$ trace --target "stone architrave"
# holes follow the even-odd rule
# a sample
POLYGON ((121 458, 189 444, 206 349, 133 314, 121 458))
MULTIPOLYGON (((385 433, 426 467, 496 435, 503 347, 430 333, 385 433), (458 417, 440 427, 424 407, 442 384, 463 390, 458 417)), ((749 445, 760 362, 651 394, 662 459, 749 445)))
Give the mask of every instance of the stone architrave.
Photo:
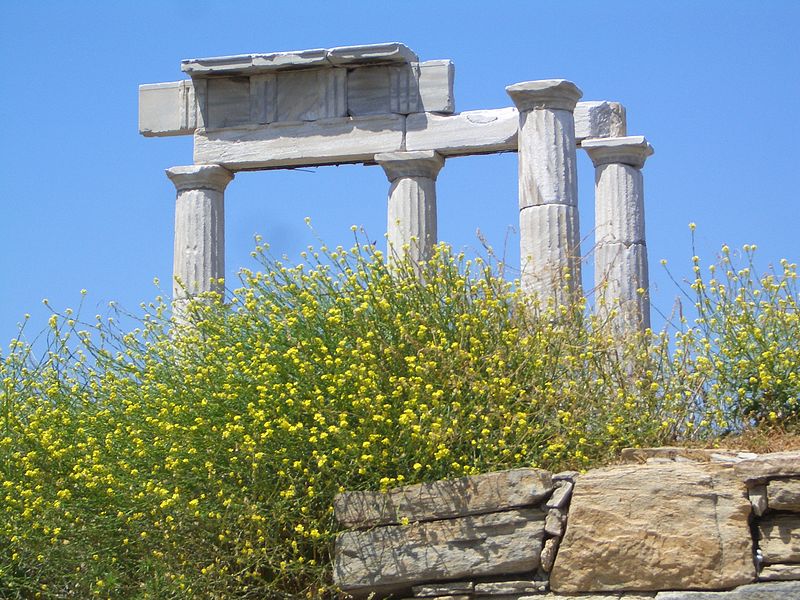
POLYGON ((375 154, 375 160, 383 169, 391 185, 388 197, 388 223, 387 230, 388 242, 387 251, 391 263, 406 253, 415 264, 430 258, 437 240, 436 178, 444 163, 443 157, 434 151, 419 151, 415 152, 398 152, 375 154))
POLYGON ((220 281, 224 276, 224 190, 233 177, 232 173, 217 165, 176 166, 165 171, 176 187, 177 193, 175 217, 174 257, 173 268, 173 298, 176 304, 176 312, 180 312, 182 306, 189 298, 205 292, 222 290, 220 281))
POLYGON ((561 594, 620 591, 647 591, 691 589, 725 589, 752 582, 755 578, 752 539, 749 526, 750 504, 745 486, 733 475, 731 466, 687 462, 626 465, 591 471, 577 479, 573 493, 568 525, 551 573, 551 589, 561 594))
POLYGON ((580 240, 577 201, 577 176, 574 109, 582 93, 574 83, 564 80, 542 80, 519 83, 505 88, 519 111, 519 130, 518 137, 521 279, 522 287, 528 294, 538 297, 544 304, 551 300, 558 304, 565 303, 568 293, 580 288, 580 240))
POLYGON ((597 312, 601 318, 608 318, 614 311, 613 326, 620 333, 633 332, 650 328, 650 316, 648 267, 645 232, 643 179, 641 170, 646 160, 653 152, 652 147, 642 135, 625 137, 583 140, 582 145, 595 165, 595 290, 598 295, 597 312))

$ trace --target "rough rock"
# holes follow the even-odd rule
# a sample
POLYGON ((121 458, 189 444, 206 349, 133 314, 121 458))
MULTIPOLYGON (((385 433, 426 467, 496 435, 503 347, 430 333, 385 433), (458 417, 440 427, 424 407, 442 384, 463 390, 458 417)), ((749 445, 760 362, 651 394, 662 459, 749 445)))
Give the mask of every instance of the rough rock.
POLYGON ((759 537, 759 547, 762 553, 764 563, 800 562, 800 515, 789 515, 781 514, 764 518, 758 523, 759 537))
POLYGON ((546 539, 540 556, 541 566, 542 570, 548 573, 552 570, 558 548, 558 539, 554 538, 546 539))
POLYGON ((474 583, 470 581, 463 582, 435 583, 416 586, 412 586, 412 592, 415 597, 433 597, 446 595, 463 594, 471 594, 474 589, 474 583))
POLYGON ((744 485, 733 476, 730 468, 722 465, 689 463, 669 463, 637 466, 627 465, 595 470, 581 476, 576 483, 569 516, 569 526, 563 539, 551 575, 551 588, 558 593, 601 591, 655 591, 667 589, 709 589, 728 588, 753 581, 755 576, 748 519, 750 506, 744 485))
POLYGON ((573 482, 581 474, 577 471, 563 471, 553 475, 553 480, 556 481, 563 481, 561 480, 573 482))
POLYGON ((800 477, 800 451, 787 451, 777 453, 765 454, 737 463, 734 467, 736 474, 748 484, 763 482, 768 479, 782 477, 800 477))
POLYGON ((766 488, 768 507, 773 510, 796 511, 800 511, 800 479, 794 478, 795 479, 774 480, 769 482, 766 488))
MULTIPOLYGON (((777 564, 764 567, 759 574, 758 579, 762 581, 775 581, 800 580, 800 565, 796 564, 777 564)), ((797 599, 800 595, 792 597, 797 599)))
POLYGON ((385 493, 364 491, 358 492, 346 492, 337 496, 334 501, 335 518, 344 527, 370 527, 382 524, 396 524, 405 518, 411 521, 426 521, 492 512, 519 507, 536 505, 552 491, 553 485, 550 472, 538 469, 514 469, 445 481, 413 485, 391 490, 385 493))
POLYGON ((551 536, 559 537, 563 534, 564 528, 564 524, 566 520, 566 515, 559 509, 553 508, 548 511, 545 522, 545 533, 551 536))
POLYGON ((655 596, 655 600, 795 600, 800 597, 800 583, 757 583, 742 586, 729 591, 704 592, 700 591, 676 591, 660 592, 655 596))
POLYGON ((545 504, 545 507, 549 509, 554 508, 563 508, 568 502, 570 498, 574 485, 571 481, 559 481, 555 484, 556 486, 554 492, 545 504))
POLYGON ((345 591, 354 595, 365 595, 370 592, 387 593, 405 589, 417 584, 493 575, 510 575, 529 572, 538 568, 544 530, 544 513, 536 509, 519 509, 499 513, 476 515, 439 521, 417 523, 406 526, 389 526, 341 533, 337 539, 334 566, 334 582, 345 591))
POLYGON ((477 583, 475 586, 475 594, 498 595, 506 595, 545 592, 548 585, 546 581, 524 580, 516 580, 514 581, 508 581, 477 583))
POLYGON ((747 490, 753 511, 756 516, 762 516, 768 507, 767 498, 766 486, 760 485, 747 490))
POLYGON ((726 449, 699 449, 679 447, 658 447, 654 448, 626 448, 622 450, 621 457, 622 462, 628 464, 644 464, 655 459, 667 459, 674 462, 708 462, 735 463, 754 458, 758 455, 752 453, 726 449))

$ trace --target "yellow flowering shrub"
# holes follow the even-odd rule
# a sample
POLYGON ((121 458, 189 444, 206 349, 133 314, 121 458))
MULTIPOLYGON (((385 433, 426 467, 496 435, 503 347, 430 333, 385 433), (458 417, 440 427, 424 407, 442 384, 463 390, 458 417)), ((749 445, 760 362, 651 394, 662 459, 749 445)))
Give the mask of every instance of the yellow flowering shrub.
POLYGON ((694 281, 700 318, 677 331, 614 339, 609 326, 590 317, 583 297, 566 307, 528 306, 515 283, 505 281, 495 266, 454 255, 442 244, 419 275, 405 262, 392 272, 372 245, 358 244, 352 249, 309 251, 300 265, 289 267, 258 245, 259 272, 242 271, 242 287, 229 293, 226 303, 203 297, 188 308, 193 324, 175 329, 160 299, 144 311, 137 329, 124 333, 112 319, 86 323, 70 311, 52 316, 45 353, 38 355, 18 339, 0 359, 0 596, 4 598, 320 598, 332 596, 330 565, 336 528, 331 510, 333 495, 345 489, 376 489, 519 466, 584 469, 613 459, 620 448, 718 436, 764 419, 797 424, 800 389, 796 265, 783 264, 784 272, 755 279, 752 268, 736 271, 725 253, 721 264, 726 280, 694 281))

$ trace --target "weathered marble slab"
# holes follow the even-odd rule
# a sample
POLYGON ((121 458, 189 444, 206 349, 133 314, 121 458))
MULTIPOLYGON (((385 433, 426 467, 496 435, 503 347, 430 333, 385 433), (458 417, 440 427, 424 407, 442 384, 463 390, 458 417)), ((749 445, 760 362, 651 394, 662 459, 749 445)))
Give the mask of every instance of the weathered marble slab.
POLYGON ((800 562, 800 515, 779 514, 763 518, 758 522, 759 538, 758 545, 762 552, 763 560, 766 564, 775 563, 785 563, 800 562))
POLYGON ((314 69, 281 73, 277 75, 276 121, 290 122, 295 121, 313 121, 347 116, 346 71, 339 69, 314 69))
POLYGON ((551 588, 558 593, 582 593, 596 591, 654 591, 668 589, 724 589, 748 583, 755 579, 751 536, 748 521, 750 506, 745 487, 733 474, 730 467, 712 464, 684 463, 666 463, 645 465, 624 465, 591 471, 577 479, 570 509, 568 526, 551 573, 551 588))
POLYGON ((182 81, 153 84, 147 84, 139 86, 139 132, 146 137, 152 137, 186 135, 191 135, 198 126, 203 126, 197 120, 198 112, 195 96, 195 88, 191 81, 182 81))
POLYGON ((232 127, 247 124, 250 120, 250 80, 246 77, 220 77, 207 80, 205 121, 208 127, 215 128, 232 127))
POLYGON ((193 78, 199 78, 223 75, 230 76, 240 76, 282 70, 329 66, 326 49, 311 49, 296 51, 246 54, 227 56, 187 59, 181 61, 181 70, 193 78))
POLYGON ((547 591, 548 584, 546 581, 532 580, 514 580, 510 581, 475 583, 475 593, 489 595, 493 596, 502 595, 539 593, 547 591))
POLYGON ((768 483, 766 487, 767 501, 768 507, 773 510, 792 511, 796 511, 800 512, 800 478, 795 478, 791 479, 785 479, 773 480, 768 483))
POLYGON ((396 42, 368 45, 361 45, 338 47, 328 50, 327 57, 329 62, 336 66, 349 66, 381 62, 406 63, 418 61, 417 55, 404 44, 396 42))
POLYGON ((406 589, 418 584, 494 575, 509 575, 533 571, 538 567, 544 528, 544 513, 535 509, 521 509, 509 511, 401 526, 389 526, 341 533, 337 539, 334 566, 334 582, 349 594, 367 596, 371 591, 379 595, 406 589))
POLYGON ((339 47, 330 49, 316 49, 282 52, 245 54, 228 56, 188 59, 181 61, 181 69, 193 78, 210 77, 224 75, 229 76, 248 75, 285 70, 296 70, 317 67, 349 67, 365 64, 396 63, 406 63, 418 61, 417 55, 403 44, 394 42, 380 44, 339 47))
POLYGON ((579 141, 585 138, 598 137, 622 137, 627 135, 626 114, 625 108, 621 103, 605 101, 584 101, 577 104, 574 113, 576 139, 579 141))
POLYGON ((518 114, 515 108, 468 111, 451 116, 434 114, 428 112, 409 115, 407 120, 406 149, 410 151, 434 149, 445 157, 513 151, 517 149, 518 114))
POLYGON ((521 468, 449 480, 406 486, 384 492, 361 491, 340 493, 334 500, 335 517, 342 526, 349 528, 399 523, 403 519, 414 521, 426 521, 493 512, 538 504, 552 492, 553 486, 550 472, 541 469, 521 468))
POLYGON ((213 130, 199 130, 195 133, 194 148, 194 161, 198 164, 219 164, 231 170, 260 169, 368 162, 372 161, 376 153, 401 151, 403 142, 405 117, 401 115, 382 115, 371 117, 343 118, 297 123, 275 123, 267 125, 213 130))
POLYGON ((455 68, 452 60, 434 60, 417 63, 418 74, 419 102, 414 112, 436 112, 450 114, 455 111, 454 87, 455 68))

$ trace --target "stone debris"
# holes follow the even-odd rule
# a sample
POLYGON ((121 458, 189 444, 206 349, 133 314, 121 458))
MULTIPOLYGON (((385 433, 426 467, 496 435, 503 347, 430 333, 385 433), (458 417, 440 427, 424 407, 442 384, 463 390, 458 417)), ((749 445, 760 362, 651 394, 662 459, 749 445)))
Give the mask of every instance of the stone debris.
POLYGON ((558 547, 558 539, 554 538, 550 538, 545 541, 540 557, 541 567, 544 572, 548 573, 551 571, 554 564, 558 547))
POLYGON ((791 479, 778 479, 770 481, 766 488, 767 499, 769 508, 773 510, 791 511, 800 512, 800 478, 795 478, 791 479))
POLYGON ((385 493, 377 492, 348 492, 338 495, 334 501, 335 519, 346 528, 360 528, 400 523, 404 519, 411 521, 426 521, 501 511, 513 508, 537 505, 553 491, 553 485, 550 472, 539 469, 514 469, 446 481, 402 487, 385 493))
POLYGON ((744 486, 732 476, 731 468, 721 465, 686 462, 620 466, 595 470, 581 476, 576 483, 569 511, 569 523, 551 574, 551 588, 558 593, 582 593, 594 591, 655 591, 667 589, 704 589, 727 588, 751 582, 755 578, 749 522, 750 506, 744 486), (687 535, 691 535, 691 543, 687 543, 687 535))

